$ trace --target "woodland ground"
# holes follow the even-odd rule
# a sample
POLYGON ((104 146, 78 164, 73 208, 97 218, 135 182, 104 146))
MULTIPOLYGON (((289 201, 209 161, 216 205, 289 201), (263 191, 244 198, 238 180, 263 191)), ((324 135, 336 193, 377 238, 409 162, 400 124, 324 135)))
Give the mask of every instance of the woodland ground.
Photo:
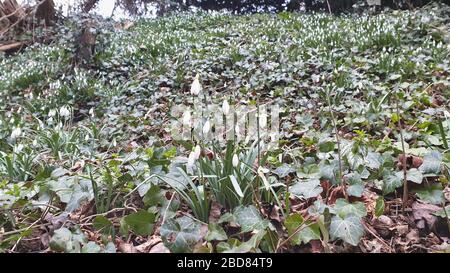
MULTIPOLYGON (((114 22, 99 19, 94 27, 98 32, 94 58, 87 66, 74 63, 76 44, 72 41, 81 21, 74 17, 48 31, 55 35, 52 43, 33 45, 12 56, 0 56, 0 251, 9 252, 439 252, 450 250, 450 187, 450 108, 450 7, 445 5, 429 5, 418 10, 335 16, 323 13, 307 14, 284 13, 237 16, 229 15, 183 14, 152 20, 139 21, 125 28, 114 22), (198 138, 188 141, 174 141, 167 124, 176 117, 170 115, 171 106, 192 102, 191 85, 197 72, 202 89, 210 95, 210 102, 222 105, 225 99, 231 105, 261 105, 276 99, 281 107, 281 138, 276 145, 252 145, 244 140, 228 143, 228 147, 198 138)), ((204 128, 205 119, 197 125, 204 128)))

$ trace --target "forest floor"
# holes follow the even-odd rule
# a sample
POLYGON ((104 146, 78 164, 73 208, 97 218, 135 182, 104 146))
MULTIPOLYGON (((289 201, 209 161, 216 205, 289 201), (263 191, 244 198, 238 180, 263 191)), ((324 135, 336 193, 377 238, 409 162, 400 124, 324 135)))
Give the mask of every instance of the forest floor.
POLYGON ((33 44, 17 54, 0 56, 0 252, 450 252, 450 108, 450 6, 429 5, 422 9, 336 16, 321 13, 307 14, 286 13, 237 16, 222 14, 185 14, 124 24, 101 20, 94 22, 96 41, 94 54, 87 64, 79 64, 77 45, 73 40, 82 22, 74 17, 53 28, 55 36, 52 42, 33 44), (223 118, 226 129, 236 137, 226 142, 220 141, 223 118), (243 106, 247 115, 233 111, 243 106), (180 139, 180 132, 193 134, 180 139))

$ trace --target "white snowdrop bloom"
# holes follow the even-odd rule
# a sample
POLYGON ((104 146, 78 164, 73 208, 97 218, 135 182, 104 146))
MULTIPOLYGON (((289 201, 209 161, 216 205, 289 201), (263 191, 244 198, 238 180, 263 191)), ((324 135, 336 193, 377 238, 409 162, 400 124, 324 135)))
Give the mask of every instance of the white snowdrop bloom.
POLYGON ((320 80, 320 75, 313 74, 311 77, 311 78, 314 83, 318 83, 320 80))
POLYGON ((258 175, 262 180, 266 190, 268 190, 270 189, 270 185, 265 175, 265 173, 268 173, 269 171, 269 170, 261 166, 259 166, 257 171, 258 175))
POLYGON ((92 108, 94 107, 90 108, 89 113, 90 116, 93 117, 94 117, 94 108, 92 108))
POLYGON ((65 106, 62 106, 59 111, 60 116, 65 117, 63 118, 68 118, 70 117, 70 113, 69 109, 65 106))
POLYGON ((208 134, 210 130, 211 127, 210 122, 211 121, 207 120, 204 125, 203 128, 203 134, 208 134))
POLYGON ((90 137, 89 138, 89 134, 86 134, 85 139, 85 141, 88 141, 90 137))
POLYGON ((189 110, 187 112, 186 110, 183 114, 182 121, 184 125, 190 126, 191 122, 191 114, 189 110))
POLYGON ((228 114, 230 110, 230 106, 227 100, 225 99, 223 102, 222 107, 222 111, 224 115, 228 115, 228 114))
POLYGON ((20 145, 15 146, 13 150, 15 154, 16 153, 19 153, 23 150, 24 146, 23 144, 18 144, 20 145))
POLYGON ((11 134, 11 139, 14 140, 18 138, 22 133, 22 132, 20 127, 15 127, 17 128, 14 128, 11 134))
POLYGON ((233 167, 237 167, 239 163, 239 159, 237 155, 238 154, 234 154, 232 159, 232 163, 233 167))
POLYGON ((63 125, 60 121, 55 128, 58 132, 61 128, 63 128, 63 125))
POLYGON ((195 156, 195 152, 193 151, 192 150, 188 157, 187 164, 187 166, 188 170, 192 170, 194 166, 196 160, 195 156))
POLYGON ((34 139, 32 143, 33 146, 37 146, 38 142, 37 139, 34 139))
POLYGON ((195 149, 194 147, 194 156, 195 160, 199 159, 201 152, 201 147, 199 145, 196 145, 195 149))
POLYGON ((55 109, 51 109, 48 114, 49 117, 51 117, 55 116, 56 112, 56 110, 55 109))
POLYGON ((191 86, 191 90, 190 90, 192 95, 198 95, 202 89, 202 87, 199 80, 199 75, 198 73, 195 77, 195 78, 191 86))
POLYGON ((261 113, 259 119, 259 124, 260 128, 265 128, 267 125, 267 114, 265 113, 261 113))

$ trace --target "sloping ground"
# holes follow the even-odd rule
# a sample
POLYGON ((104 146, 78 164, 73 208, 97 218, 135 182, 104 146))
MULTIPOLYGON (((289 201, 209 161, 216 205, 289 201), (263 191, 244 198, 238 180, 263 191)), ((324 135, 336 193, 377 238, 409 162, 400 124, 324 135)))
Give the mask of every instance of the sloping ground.
MULTIPOLYGON (((125 30, 115 30, 111 22, 99 22, 94 60, 83 68, 73 65, 76 49, 70 34, 76 31, 77 23, 69 20, 61 29, 61 39, 50 45, 34 45, 18 55, 0 59, 0 247, 1 251, 170 252, 422 252, 445 251, 449 249, 449 170, 450 114, 448 6, 431 5, 421 10, 388 12, 380 14, 336 17, 326 14, 289 14, 244 16, 187 14, 140 22, 125 30), (192 103, 191 85, 197 72, 209 104, 254 105, 277 103, 282 107, 280 139, 276 145, 252 146, 244 141, 229 144, 227 148, 197 136, 191 141, 174 141, 168 124, 178 118, 170 113, 173 106, 192 103)), ((203 128, 206 119, 196 125, 203 128)))

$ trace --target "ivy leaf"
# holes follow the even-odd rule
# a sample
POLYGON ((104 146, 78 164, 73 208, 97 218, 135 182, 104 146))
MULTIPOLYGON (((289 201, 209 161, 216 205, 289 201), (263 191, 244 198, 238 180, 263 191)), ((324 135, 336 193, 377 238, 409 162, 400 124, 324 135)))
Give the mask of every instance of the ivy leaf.
POLYGON ((434 215, 444 218, 448 217, 449 221, 450 219, 450 205, 449 205, 445 207, 445 212, 444 209, 441 209, 441 210, 434 213, 434 215))
POLYGON ((266 229, 269 225, 269 221, 267 219, 263 220, 261 216, 256 207, 251 205, 246 207, 242 206, 237 207, 234 211, 233 215, 235 216, 237 224, 241 227, 241 232, 249 232, 255 230, 262 230, 266 229))
POLYGON ((101 247, 94 242, 92 240, 85 245, 83 247, 81 251, 83 253, 98 253, 102 252, 102 251, 101 247))
POLYGON ((287 164, 285 162, 284 164, 274 170, 273 173, 274 173, 280 177, 278 178, 283 178, 290 174, 291 173, 295 172, 295 170, 287 164))
POLYGON ((348 215, 352 214, 356 215, 360 217, 364 217, 368 214, 367 213, 364 203, 361 202, 349 203, 344 199, 342 198, 338 198, 340 199, 337 199, 335 204, 334 207, 336 214, 343 218, 344 218, 348 215))
POLYGON ((373 152, 369 152, 365 158, 366 166, 371 169, 379 169, 383 161, 381 155, 377 153, 373 152))
POLYGON ((158 205, 159 204, 163 202, 163 194, 161 190, 161 188, 156 185, 152 185, 148 191, 146 193, 143 199, 144 204, 149 207, 158 205))
POLYGON ((214 223, 210 223, 208 226, 208 232, 205 238, 208 241, 214 241, 212 240, 221 241, 229 239, 223 228, 219 225, 214 223))
POLYGON ((124 217, 125 222, 137 235, 146 236, 151 234, 153 230, 154 223, 156 218, 156 215, 143 210, 137 212, 124 217))
POLYGON ((87 241, 85 236, 79 229, 72 233, 69 229, 63 227, 54 231, 54 234, 50 240, 49 245, 51 249, 56 251, 63 252, 76 253, 80 253, 81 249, 81 245, 86 243, 87 241))
POLYGON ((382 189, 384 195, 394 192, 395 190, 403 185, 403 181, 402 176, 403 178, 403 174, 402 172, 398 172, 394 174, 385 174, 384 178, 383 179, 383 185, 382 189))
POLYGON ((66 251, 70 249, 72 249, 72 232, 68 229, 64 227, 54 231, 54 234, 51 239, 49 243, 50 248, 55 251, 59 251, 61 252, 66 251))
POLYGON ((190 218, 184 215, 183 217, 175 219, 167 219, 160 229, 160 233, 164 242, 165 246, 169 248, 171 252, 178 253, 182 253, 191 252, 194 246, 202 237, 200 233, 200 229, 201 225, 190 218))
POLYGON ((107 218, 104 216, 100 215, 95 217, 92 223, 94 228, 104 234, 112 234, 114 229, 112 222, 107 218))
POLYGON ((260 230, 260 231, 253 235, 248 241, 244 242, 240 242, 235 240, 230 240, 228 243, 222 242, 217 245, 218 252, 225 253, 243 253, 256 252, 257 249, 261 241, 264 237, 266 233, 266 230, 260 230))
POLYGON ((293 214, 286 218, 284 224, 288 232, 289 237, 300 227, 302 229, 296 233, 296 234, 292 236, 291 240, 295 245, 299 245, 303 242, 305 244, 312 240, 320 239, 320 230, 318 224, 310 224, 313 223, 309 221, 305 222, 303 218, 300 214, 293 214), (302 225, 306 225, 303 228, 302 225))
POLYGON ((347 189, 347 194, 350 196, 361 197, 364 190, 364 184, 362 180, 360 175, 357 173, 350 173, 345 176, 345 180, 346 180, 348 184, 350 184, 348 188, 347 189))
POLYGON ((435 184, 429 186, 422 189, 415 190, 416 195, 422 200, 432 204, 442 204, 444 201, 443 189, 441 185, 439 184, 435 184))
POLYGON ((413 168, 407 171, 407 173, 406 178, 407 176, 407 180, 415 183, 420 184, 422 183, 423 177, 422 173, 417 169, 415 168, 413 168))
POLYGON ((364 192, 364 185, 358 184, 354 184, 356 185, 351 185, 347 187, 347 192, 348 196, 350 196, 361 197, 363 192, 364 192))
POLYGON ((337 239, 341 239, 345 242, 350 244, 354 246, 357 246, 360 240, 364 233, 364 229, 361 222, 361 218, 353 214, 348 214, 344 219, 338 216, 332 217, 330 227, 330 231, 331 239, 333 240, 337 239))
POLYGON ((431 151, 433 152, 428 153, 424 156, 424 160, 422 164, 419 168, 420 171, 424 174, 426 174, 439 175, 441 171, 442 155, 441 153, 436 151, 431 151))
POLYGON ((297 182, 297 183, 292 186, 289 190, 291 193, 301 198, 305 198, 306 199, 316 197, 323 191, 323 189, 320 185, 320 180, 318 179, 309 179, 311 180, 297 182))
POLYGON ((330 163, 332 164, 320 164, 320 178, 322 178, 328 180, 334 185, 338 184, 340 183, 339 172, 339 164, 337 160, 332 162, 330 163))
POLYGON ((335 149, 335 143, 331 141, 326 141, 319 143, 319 151, 324 153, 332 151, 335 149))

